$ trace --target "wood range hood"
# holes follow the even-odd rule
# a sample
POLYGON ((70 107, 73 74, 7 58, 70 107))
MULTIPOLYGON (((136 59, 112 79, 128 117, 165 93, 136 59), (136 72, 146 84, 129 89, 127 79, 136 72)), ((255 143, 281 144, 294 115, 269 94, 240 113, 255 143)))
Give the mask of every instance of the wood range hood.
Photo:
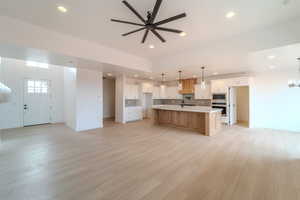
POLYGON ((194 94, 195 90, 195 84, 197 84, 197 80, 196 78, 192 78, 190 79, 185 79, 181 80, 182 86, 182 90, 179 91, 180 94, 194 94))

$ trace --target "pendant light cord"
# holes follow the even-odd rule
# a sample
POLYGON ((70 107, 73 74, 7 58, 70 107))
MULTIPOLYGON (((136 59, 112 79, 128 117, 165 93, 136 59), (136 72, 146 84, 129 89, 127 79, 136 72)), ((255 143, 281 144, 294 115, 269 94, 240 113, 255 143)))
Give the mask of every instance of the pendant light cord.
POLYGON ((205 67, 201 67, 202 71, 202 82, 204 82, 204 71, 205 67))

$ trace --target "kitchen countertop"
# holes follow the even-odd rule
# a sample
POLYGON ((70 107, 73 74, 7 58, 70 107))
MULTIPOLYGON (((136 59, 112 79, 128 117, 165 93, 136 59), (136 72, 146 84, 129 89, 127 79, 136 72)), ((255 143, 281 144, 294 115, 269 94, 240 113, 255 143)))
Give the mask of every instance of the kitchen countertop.
POLYGON ((182 107, 179 105, 156 105, 151 107, 153 108, 151 109, 166 110, 176 111, 191 112, 208 113, 216 112, 220 112, 223 110, 221 109, 213 108, 206 106, 186 106, 182 107))

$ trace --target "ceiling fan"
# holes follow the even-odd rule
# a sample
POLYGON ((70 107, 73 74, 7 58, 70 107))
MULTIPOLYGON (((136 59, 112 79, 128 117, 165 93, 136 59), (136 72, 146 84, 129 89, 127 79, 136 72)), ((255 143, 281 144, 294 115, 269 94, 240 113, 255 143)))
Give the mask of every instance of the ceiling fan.
POLYGON ((161 27, 159 26, 176 20, 177 20, 181 18, 186 17, 186 13, 183 13, 169 18, 158 22, 154 22, 159 10, 162 0, 157 0, 153 10, 152 12, 150 11, 147 12, 147 17, 146 19, 141 16, 126 0, 123 0, 122 3, 132 11, 139 19, 142 23, 138 23, 121 20, 115 19, 111 19, 111 21, 116 22, 134 25, 136 26, 140 26, 141 28, 132 31, 124 34, 122 34, 122 36, 126 36, 140 31, 145 30, 145 32, 143 37, 141 43, 145 43, 146 40, 148 35, 149 31, 153 33, 156 37, 158 37, 161 42, 166 42, 166 41, 157 31, 157 30, 161 31, 165 31, 179 34, 184 32, 180 30, 161 27))

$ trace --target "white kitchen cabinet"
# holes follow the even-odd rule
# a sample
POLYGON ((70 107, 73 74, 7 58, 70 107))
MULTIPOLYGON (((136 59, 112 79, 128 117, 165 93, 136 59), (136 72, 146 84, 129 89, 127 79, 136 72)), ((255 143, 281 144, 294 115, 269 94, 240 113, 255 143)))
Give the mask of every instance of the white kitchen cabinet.
POLYGON ((143 118, 143 110, 141 106, 136 106, 132 107, 126 107, 125 110, 125 116, 126 122, 136 121, 144 119, 143 118))
POLYGON ((182 97, 181 93, 180 95, 178 89, 176 86, 167 87, 169 86, 156 86, 154 87, 153 88, 153 94, 152 98, 155 99, 181 99, 182 97))
POLYGON ((154 86, 153 89, 152 98, 155 99, 160 99, 160 87, 158 86, 154 86))
POLYGON ((142 83, 142 92, 145 93, 153 93, 153 84, 149 83, 142 83))
POLYGON ((223 79, 221 80, 212 80, 211 83, 211 93, 227 93, 228 88, 227 81, 223 79))
POLYGON ((178 89, 176 86, 169 86, 171 87, 166 87, 166 98, 169 99, 181 99, 182 95, 181 97, 181 93, 180 95, 178 89))
POLYGON ((198 85, 195 85, 195 99, 211 99, 211 87, 210 85, 206 85, 206 88, 204 89, 202 89, 200 84, 196 84, 198 85))
POLYGON ((125 89, 125 98, 128 99, 139 99, 139 85, 133 84, 126 84, 125 89))
POLYGON ((214 93, 227 93, 229 87, 240 86, 245 86, 249 85, 249 77, 238 77, 236 78, 224 79, 216 80, 212 80, 211 83, 211 92, 214 93))
POLYGON ((167 91, 167 86, 160 86, 159 95, 160 99, 167 99, 167 92, 166 89, 167 91))
POLYGON ((236 78, 232 78, 227 80, 227 86, 231 87, 234 86, 245 86, 249 85, 249 77, 238 77, 236 78))

